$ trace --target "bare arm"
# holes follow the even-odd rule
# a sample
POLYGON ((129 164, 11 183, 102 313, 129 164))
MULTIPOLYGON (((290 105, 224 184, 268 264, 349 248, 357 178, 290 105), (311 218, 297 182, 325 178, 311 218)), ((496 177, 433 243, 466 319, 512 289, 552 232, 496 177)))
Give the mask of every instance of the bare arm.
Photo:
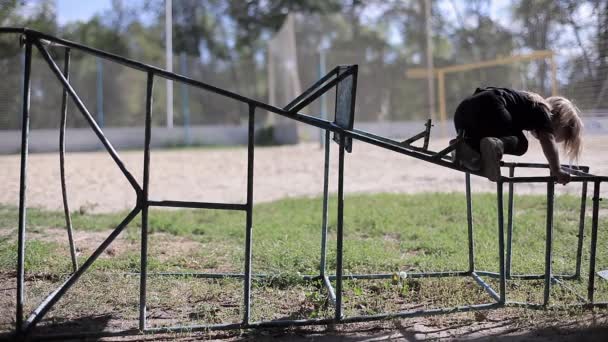
POLYGON ((563 184, 567 184, 570 180, 570 175, 567 173, 562 171, 560 165, 559 155, 557 147, 553 133, 543 132, 537 132, 536 136, 539 140, 544 154, 548 162, 552 175, 556 176, 558 183, 563 184))

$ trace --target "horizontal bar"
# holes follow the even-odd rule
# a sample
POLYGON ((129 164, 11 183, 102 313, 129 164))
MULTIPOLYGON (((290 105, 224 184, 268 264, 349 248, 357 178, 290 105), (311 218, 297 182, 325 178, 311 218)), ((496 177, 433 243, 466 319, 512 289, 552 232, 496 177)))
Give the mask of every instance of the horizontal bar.
MULTIPOLYGON (((543 274, 512 274, 509 279, 525 280, 529 280, 544 279, 545 275, 543 274)), ((480 276, 486 276, 494 278, 498 278, 500 276, 499 273, 495 272, 479 271, 474 272, 480 276)), ((576 275, 558 274, 560 275, 553 275, 553 278, 565 280, 571 280, 576 279, 576 275)))
POLYGON ((545 311, 552 308, 561 308, 565 309, 570 308, 608 308, 608 302, 583 303, 573 304, 565 304, 563 305, 557 304, 545 306, 546 305, 532 303, 520 302, 507 302, 506 305, 508 307, 520 307, 532 309, 543 310, 545 311))
POLYGON ((471 275, 479 285, 483 287, 486 292, 497 301, 500 301, 500 297, 492 288, 489 284, 488 284, 474 272, 471 275))
MULTIPOLYGON (((425 278, 446 277, 469 276, 471 272, 465 271, 447 271, 443 272, 429 272, 423 273, 419 272, 415 273, 407 273, 407 278, 425 278)), ((395 275, 392 273, 388 273, 386 274, 357 274, 343 275, 343 279, 390 279, 395 275)), ((335 280, 337 276, 331 275, 327 277, 331 280, 335 280)))
MULTIPOLYGON (((155 276, 178 277, 207 278, 216 279, 235 278, 240 279, 244 278, 244 273, 216 273, 194 272, 148 272, 148 276, 155 276)), ((300 278, 305 281, 312 281, 320 279, 320 275, 301 275, 300 278)), ((264 279, 267 278, 273 278, 280 277, 280 275, 262 274, 252 274, 252 277, 264 279)), ((139 276, 139 272, 128 272, 124 274, 127 275, 139 276)))
POLYGON ((487 303, 485 304, 480 304, 447 308, 430 309, 424 310, 408 311, 392 313, 363 316, 359 316, 345 317, 340 321, 344 323, 351 323, 396 318, 406 318, 427 316, 460 312, 464 312, 481 310, 485 310, 503 307, 505 305, 498 303, 487 303))
MULTIPOLYGON (((507 177, 503 176, 502 178, 503 182, 510 183, 541 183, 556 182, 556 177, 550 176, 524 177, 507 177)), ((581 176, 575 175, 571 178, 570 183, 577 182, 604 182, 608 181, 608 177, 604 176, 597 176, 589 175, 581 176)))
POLYGON ((0 27, 0 33, 4 34, 5 33, 12 33, 23 34, 27 31, 26 30, 25 28, 11 27, 0 27))
MULTIPOLYGON (((545 163, 531 163, 509 162, 501 162, 501 165, 507 167, 514 166, 512 167, 533 168, 544 168, 548 169, 549 165, 545 163)), ((578 165, 580 166, 563 164, 562 163, 561 167, 564 168, 577 171, 582 171, 586 173, 589 171, 589 166, 578 165)))
POLYGON ((246 204, 237 204, 221 203, 199 202, 177 201, 169 200, 157 201, 151 200, 147 202, 149 206, 162 207, 185 208, 208 209, 233 210, 247 210, 246 204))

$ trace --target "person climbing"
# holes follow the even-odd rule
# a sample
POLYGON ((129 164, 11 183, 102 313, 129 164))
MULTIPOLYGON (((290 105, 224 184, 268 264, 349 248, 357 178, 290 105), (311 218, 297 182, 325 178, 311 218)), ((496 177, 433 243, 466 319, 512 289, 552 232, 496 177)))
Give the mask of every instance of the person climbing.
POLYGON ((530 131, 532 135, 540 141, 543 153, 548 162, 551 173, 561 185, 570 182, 570 175, 561 169, 557 143, 563 143, 564 152, 571 162, 578 162, 582 149, 582 138, 583 124, 580 118, 580 112, 574 104, 564 97, 554 96, 545 99, 533 92, 494 87, 477 88, 474 94, 463 100, 458 106, 454 115, 454 122, 459 138, 452 140, 451 144, 459 142, 453 154, 454 163, 472 171, 479 171, 490 180, 497 181, 500 177, 500 161, 504 154, 522 156, 528 149, 528 140, 522 131, 530 131))

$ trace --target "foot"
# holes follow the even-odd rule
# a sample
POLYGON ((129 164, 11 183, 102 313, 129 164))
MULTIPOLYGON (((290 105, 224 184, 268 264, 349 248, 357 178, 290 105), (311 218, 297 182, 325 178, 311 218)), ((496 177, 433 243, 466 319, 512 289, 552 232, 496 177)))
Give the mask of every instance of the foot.
POLYGON ((492 137, 487 137, 480 140, 481 160, 481 168, 482 174, 492 181, 497 181, 501 176, 500 165, 500 161, 502 158, 504 150, 504 146, 502 141, 500 139, 492 137))
MULTIPOLYGON (((452 159, 454 163, 471 171, 479 171, 481 167, 480 158, 481 160, 480 154, 464 142, 460 142, 456 148, 452 153, 452 159)), ((450 141, 450 146, 458 141, 455 139, 450 141)))

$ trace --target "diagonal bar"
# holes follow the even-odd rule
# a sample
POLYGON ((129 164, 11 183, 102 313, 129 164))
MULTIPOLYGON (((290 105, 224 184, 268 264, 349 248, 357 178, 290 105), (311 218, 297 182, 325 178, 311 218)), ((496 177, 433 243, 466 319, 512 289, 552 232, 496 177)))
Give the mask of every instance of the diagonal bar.
POLYGON ((55 75, 70 95, 72 99, 87 121, 112 158, 139 196, 142 190, 133 175, 128 170, 120 158, 113 146, 105 136, 84 104, 68 81, 63 75, 59 68, 53 60, 46 48, 38 41, 33 42, 55 75))
POLYGON ((338 72, 339 68, 340 67, 336 67, 333 69, 307 89, 300 95, 293 100, 286 106, 283 109, 288 111, 299 102, 311 93, 317 88, 323 84, 330 78, 338 72))
POLYGON ((72 287, 75 283, 89 268, 93 263, 105 250, 124 229, 140 211, 141 207, 138 205, 133 209, 102 243, 98 247, 76 272, 75 272, 59 287, 45 298, 45 299, 31 314, 25 323, 23 330, 24 335, 28 335, 37 324, 54 305, 65 293, 68 289, 72 287))
POLYGON ((295 106, 288 111, 291 113, 296 113, 309 104, 314 101, 336 85, 341 81, 347 77, 353 74, 352 69, 348 67, 347 71, 346 71, 327 83, 322 87, 317 90, 311 95, 307 98, 300 102, 295 106))

